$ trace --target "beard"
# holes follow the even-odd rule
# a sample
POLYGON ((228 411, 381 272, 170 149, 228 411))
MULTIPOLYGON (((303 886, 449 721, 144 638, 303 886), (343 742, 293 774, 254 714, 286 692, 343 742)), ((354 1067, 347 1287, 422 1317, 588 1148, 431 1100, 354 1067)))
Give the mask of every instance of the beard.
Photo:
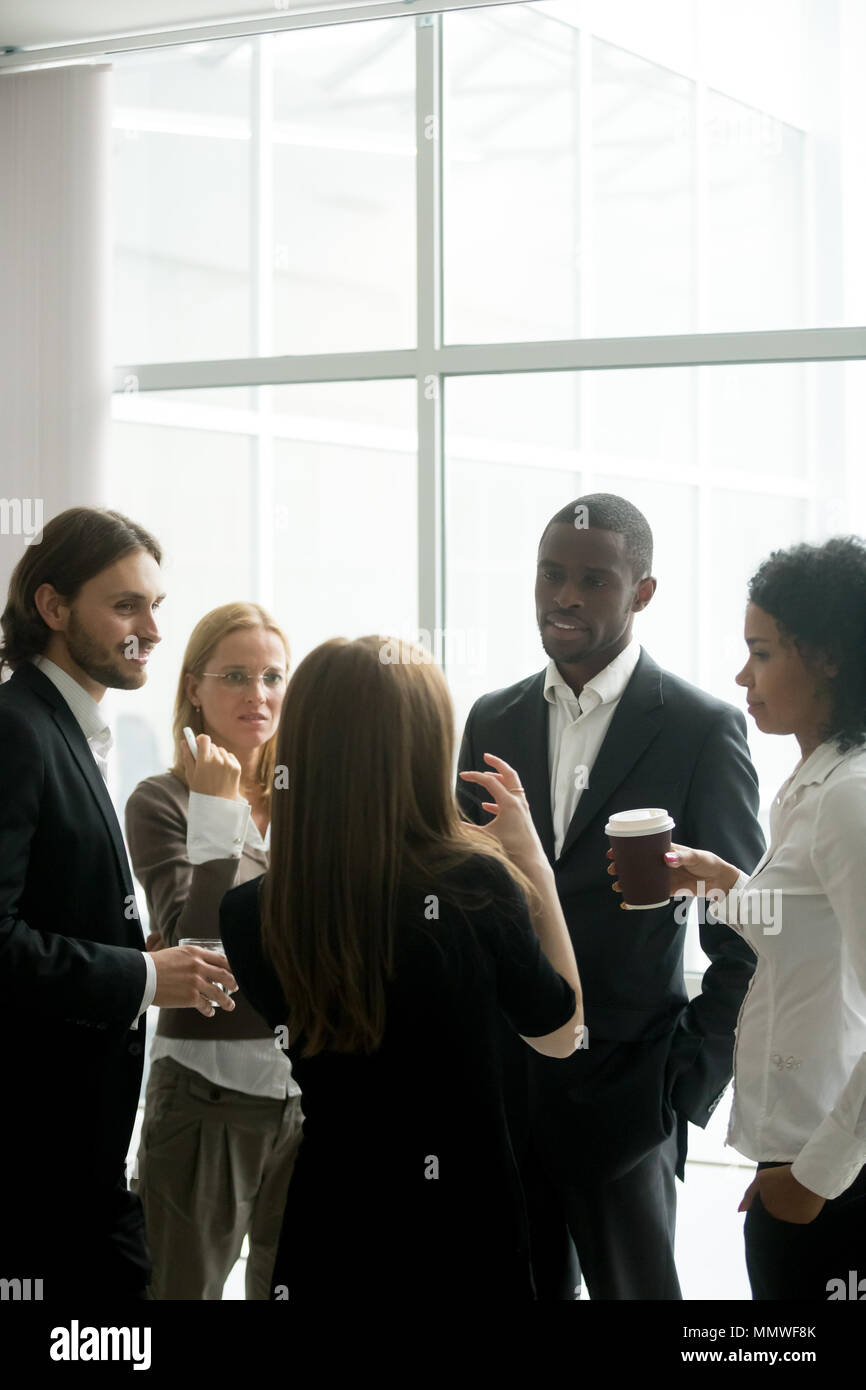
POLYGON ((143 684, 144 671, 131 667, 124 657, 122 649, 116 655, 93 638, 89 631, 79 621, 73 609, 70 615, 69 625, 66 634, 66 641, 70 656, 85 674, 99 684, 109 688, 134 689, 143 684))

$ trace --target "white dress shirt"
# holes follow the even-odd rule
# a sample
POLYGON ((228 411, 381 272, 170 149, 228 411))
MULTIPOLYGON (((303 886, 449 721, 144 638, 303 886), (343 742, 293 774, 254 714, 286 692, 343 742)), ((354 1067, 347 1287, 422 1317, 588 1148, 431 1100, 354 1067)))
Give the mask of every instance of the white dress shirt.
POLYGON ((780 790, 770 811, 770 846, 750 878, 742 873, 728 896, 708 911, 744 936, 759 958, 739 1015, 734 1054, 734 1101, 726 1142, 752 1160, 792 1162, 792 1173, 806 1188, 830 1200, 849 1188, 866 1160, 866 752, 858 747, 840 755, 833 742, 825 742, 799 763, 780 790))
MULTIPOLYGON (((302 1095, 292 1074, 290 1061, 284 1052, 276 1047, 274 1038, 200 1040, 196 1039, 174 1039, 155 1035, 151 1049, 151 1063, 162 1057, 170 1057, 218 1085, 246 1093, 281 1099, 302 1095)), ((217 859, 241 858, 244 843, 266 852, 270 844, 270 824, 263 840, 252 817, 250 804, 245 800, 235 800, 190 791, 187 832, 187 857, 194 866, 217 859)))
POLYGON ((555 854, 559 856, 568 829, 620 699, 633 673, 640 656, 641 645, 633 638, 627 647, 602 670, 585 684, 579 697, 570 689, 551 658, 545 676, 544 697, 548 702, 548 747, 555 854))
MULTIPOLYGON (((108 781, 108 769, 107 756, 113 744, 111 732, 100 710, 99 705, 72 676, 46 657, 38 655, 31 660, 55 686, 68 705, 87 741, 104 781, 108 781)), ((130 1026, 134 1028, 138 1027, 138 1021, 152 1002, 156 991, 156 970, 153 960, 147 952, 143 951, 146 970, 146 981, 141 1004, 138 1013, 130 1026)))

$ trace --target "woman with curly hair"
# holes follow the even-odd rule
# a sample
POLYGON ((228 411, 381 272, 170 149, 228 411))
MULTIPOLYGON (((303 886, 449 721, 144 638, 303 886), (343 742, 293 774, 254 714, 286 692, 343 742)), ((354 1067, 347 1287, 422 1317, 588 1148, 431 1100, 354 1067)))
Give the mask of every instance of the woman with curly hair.
POLYGON ((771 845, 750 877, 711 853, 674 844, 671 849, 672 889, 716 899, 710 911, 749 941, 759 961, 738 1021, 734 1063, 734 1100, 727 1141, 758 1164, 755 1178, 744 1195, 746 1260, 754 1299, 821 1300, 847 1297, 850 1271, 866 1272, 866 764, 866 544, 854 536, 772 553, 751 578, 744 631, 750 657, 735 680, 747 690, 749 712, 762 733, 795 734, 803 756, 773 802, 770 815, 771 845))

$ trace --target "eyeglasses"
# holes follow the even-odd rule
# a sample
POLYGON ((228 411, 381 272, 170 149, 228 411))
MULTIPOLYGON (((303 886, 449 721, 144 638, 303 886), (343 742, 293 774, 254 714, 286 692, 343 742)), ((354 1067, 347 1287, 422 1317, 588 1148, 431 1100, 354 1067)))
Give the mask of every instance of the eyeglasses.
POLYGON ((286 679, 283 673, 274 669, 268 669, 256 677, 251 676, 246 670, 237 669, 222 673, 201 672, 202 676, 206 676, 224 681, 227 689, 238 690, 249 688, 254 681, 261 679, 266 687, 270 689, 280 689, 286 679))

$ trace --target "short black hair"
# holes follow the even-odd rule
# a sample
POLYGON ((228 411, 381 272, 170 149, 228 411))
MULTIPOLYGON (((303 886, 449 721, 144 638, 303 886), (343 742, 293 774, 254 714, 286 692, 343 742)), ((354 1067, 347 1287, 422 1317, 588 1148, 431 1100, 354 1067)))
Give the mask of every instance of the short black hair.
POLYGON ((787 550, 774 551, 760 566, 748 584, 749 600, 774 619, 784 640, 792 641, 809 666, 819 658, 838 667, 838 674, 828 680, 832 692, 833 708, 829 726, 824 732, 824 741, 833 740, 841 753, 866 741, 866 544, 859 536, 834 537, 821 545, 799 544, 787 550))
POLYGON ((543 540, 551 526, 559 524, 579 526, 578 507, 585 508, 585 527, 616 531, 624 537, 627 555, 632 565, 634 580, 640 580, 652 574, 653 542, 651 529, 644 515, 628 500, 614 494, 596 493, 579 497, 556 513, 547 524, 541 538, 543 540))

